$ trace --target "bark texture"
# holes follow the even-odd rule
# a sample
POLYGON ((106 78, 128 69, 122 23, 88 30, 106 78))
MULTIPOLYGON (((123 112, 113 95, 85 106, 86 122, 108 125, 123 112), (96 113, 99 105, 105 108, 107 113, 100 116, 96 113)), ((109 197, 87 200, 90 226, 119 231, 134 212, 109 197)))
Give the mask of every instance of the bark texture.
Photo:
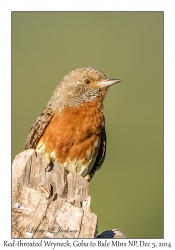
POLYGON ((97 235, 97 215, 90 212, 90 197, 88 193, 89 189, 89 183, 82 177, 74 173, 67 173, 64 167, 56 163, 48 165, 44 157, 37 153, 32 149, 27 150, 22 152, 15 157, 12 168, 12 238, 126 238, 122 231, 118 229, 106 231, 100 235, 97 235))

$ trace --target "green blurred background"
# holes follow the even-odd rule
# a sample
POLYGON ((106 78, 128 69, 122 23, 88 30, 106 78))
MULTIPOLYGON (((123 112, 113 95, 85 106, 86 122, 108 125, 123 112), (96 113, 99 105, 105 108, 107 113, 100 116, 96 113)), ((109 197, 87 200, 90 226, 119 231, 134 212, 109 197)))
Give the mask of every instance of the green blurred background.
POLYGON ((90 183, 91 211, 98 215, 98 229, 99 233, 111 228, 122 228, 128 238, 163 238, 163 225, 163 12, 12 12, 12 161, 15 155, 24 150, 25 141, 31 127, 51 96, 56 86, 71 69, 81 66, 92 66, 103 71, 108 78, 122 78, 123 82, 111 87, 108 92, 104 102, 104 111, 106 120, 107 142, 107 152, 106 159, 101 169, 95 175, 90 183))

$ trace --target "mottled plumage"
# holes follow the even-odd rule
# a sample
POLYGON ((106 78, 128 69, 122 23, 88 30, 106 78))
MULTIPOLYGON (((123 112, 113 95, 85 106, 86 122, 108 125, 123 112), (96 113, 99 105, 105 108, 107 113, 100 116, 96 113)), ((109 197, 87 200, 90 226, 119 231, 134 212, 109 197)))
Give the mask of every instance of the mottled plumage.
POLYGON ((69 72, 63 79, 57 87, 47 105, 36 121, 33 125, 26 141, 25 149, 32 148, 44 155, 50 161, 56 161, 59 163, 64 165, 68 172, 75 172, 87 179, 90 180, 95 172, 100 168, 105 158, 106 146, 105 122, 103 112, 103 100, 108 87, 120 81, 121 80, 109 80, 102 72, 90 67, 80 67, 69 72))

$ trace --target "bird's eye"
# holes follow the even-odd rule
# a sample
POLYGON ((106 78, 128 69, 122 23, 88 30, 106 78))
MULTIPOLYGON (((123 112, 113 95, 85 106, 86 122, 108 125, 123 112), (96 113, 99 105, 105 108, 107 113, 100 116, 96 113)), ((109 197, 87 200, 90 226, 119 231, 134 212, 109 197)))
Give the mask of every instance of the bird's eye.
POLYGON ((90 83, 90 80, 89 79, 85 79, 85 83, 88 84, 90 83))

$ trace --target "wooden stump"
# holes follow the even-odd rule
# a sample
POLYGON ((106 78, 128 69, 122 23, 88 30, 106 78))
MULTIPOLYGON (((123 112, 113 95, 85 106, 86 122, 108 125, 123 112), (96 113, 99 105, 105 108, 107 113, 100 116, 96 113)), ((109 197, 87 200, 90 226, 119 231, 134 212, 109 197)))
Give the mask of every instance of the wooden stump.
POLYGON ((74 173, 67 173, 64 167, 56 163, 49 166, 43 157, 32 149, 29 149, 17 155, 13 161, 12 172, 12 238, 96 238, 125 238, 126 236, 119 229, 106 231, 100 235, 97 236, 97 216, 93 213, 90 212, 90 196, 88 195, 89 187, 89 183, 82 177, 74 173))

